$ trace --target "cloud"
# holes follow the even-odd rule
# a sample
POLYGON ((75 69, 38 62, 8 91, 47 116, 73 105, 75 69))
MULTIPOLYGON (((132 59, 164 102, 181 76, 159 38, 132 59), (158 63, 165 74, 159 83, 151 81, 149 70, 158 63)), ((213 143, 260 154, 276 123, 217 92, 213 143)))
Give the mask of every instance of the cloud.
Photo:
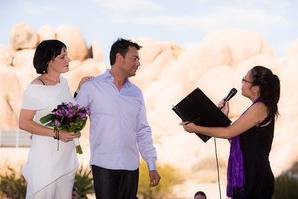
POLYGON ((20 6, 25 13, 29 15, 35 15, 33 16, 39 15, 43 15, 43 14, 48 12, 52 12, 56 9, 49 4, 50 5, 41 5, 33 1, 27 0, 19 0, 20 6))
MULTIPOLYGON (((233 1, 234 5, 245 7, 254 8, 259 8, 261 7, 269 9, 277 9, 279 10, 287 8, 292 4, 294 4, 291 2, 286 0, 282 1, 278 0, 261 0, 263 1, 255 0, 245 1, 239 0, 233 1)), ((228 2, 230 2, 229 0, 228 2)))
POLYGON ((208 15, 201 20, 203 25, 207 28, 212 29, 216 27, 225 27, 229 26, 244 27, 260 27, 265 26, 263 27, 274 26, 287 26, 289 23, 286 18, 280 15, 272 15, 268 14, 265 10, 257 9, 245 9, 238 7, 230 7, 219 7, 215 9, 208 15))
POLYGON ((127 16, 128 17, 118 17, 114 18, 114 21, 120 23, 133 23, 137 25, 156 26, 164 28, 179 29, 183 29, 187 28, 192 29, 198 29, 207 31, 224 28, 240 28, 257 30, 275 27, 280 27, 289 25, 288 20, 284 17, 280 15, 271 15, 263 10, 253 9, 245 9, 238 7, 225 6, 227 7, 219 7, 215 8, 209 13, 205 15, 198 16, 179 16, 175 15, 175 16, 168 15, 135 17, 135 18, 127 16))
POLYGON ((162 8, 157 4, 147 0, 124 0, 126 1, 120 0, 95 0, 101 8, 104 8, 112 11, 123 12, 144 12, 160 10, 162 8))
POLYGON ((220 1, 220 3, 216 0, 190 0, 194 3, 200 6, 205 5, 213 5, 213 7, 219 5, 231 6, 249 8, 265 8, 268 10, 277 9, 279 10, 287 8, 292 4, 294 3, 287 0, 282 1, 278 0, 261 0, 263 1, 255 0, 246 1, 240 0, 224 0, 220 1))

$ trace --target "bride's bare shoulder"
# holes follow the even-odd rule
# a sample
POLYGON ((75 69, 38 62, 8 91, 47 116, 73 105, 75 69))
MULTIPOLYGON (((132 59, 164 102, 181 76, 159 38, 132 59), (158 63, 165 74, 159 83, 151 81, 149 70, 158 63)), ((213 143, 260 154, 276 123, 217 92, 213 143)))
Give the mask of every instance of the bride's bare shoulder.
POLYGON ((40 76, 36 78, 31 81, 31 84, 42 85, 46 85, 44 83, 40 78, 40 76))

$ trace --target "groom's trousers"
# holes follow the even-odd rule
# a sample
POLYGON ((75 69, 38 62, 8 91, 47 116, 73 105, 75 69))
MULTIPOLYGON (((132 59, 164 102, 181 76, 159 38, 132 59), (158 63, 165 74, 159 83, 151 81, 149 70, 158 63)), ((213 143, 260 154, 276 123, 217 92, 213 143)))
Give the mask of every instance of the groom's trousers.
POLYGON ((94 182, 94 187, 96 195, 96 199, 136 199, 137 191, 138 187, 139 169, 131 171, 127 170, 115 170, 107 169, 93 165, 92 166, 92 171, 94 182))

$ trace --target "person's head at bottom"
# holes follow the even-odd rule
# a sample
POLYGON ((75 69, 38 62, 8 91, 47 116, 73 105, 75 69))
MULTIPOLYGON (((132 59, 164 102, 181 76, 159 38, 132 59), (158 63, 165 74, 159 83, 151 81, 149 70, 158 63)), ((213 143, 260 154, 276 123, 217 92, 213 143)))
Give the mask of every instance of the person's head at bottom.
POLYGON ((195 193, 194 198, 195 199, 207 199, 206 195, 203 191, 199 191, 195 193))

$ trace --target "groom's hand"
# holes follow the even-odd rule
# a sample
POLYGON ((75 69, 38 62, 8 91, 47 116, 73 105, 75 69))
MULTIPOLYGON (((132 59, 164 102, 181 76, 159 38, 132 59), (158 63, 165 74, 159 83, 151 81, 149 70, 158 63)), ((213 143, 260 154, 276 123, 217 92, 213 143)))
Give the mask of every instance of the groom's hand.
POLYGON ((158 185, 160 180, 160 177, 157 171, 158 170, 151 170, 153 171, 149 171, 150 181, 150 186, 151 186, 153 187, 158 185))

